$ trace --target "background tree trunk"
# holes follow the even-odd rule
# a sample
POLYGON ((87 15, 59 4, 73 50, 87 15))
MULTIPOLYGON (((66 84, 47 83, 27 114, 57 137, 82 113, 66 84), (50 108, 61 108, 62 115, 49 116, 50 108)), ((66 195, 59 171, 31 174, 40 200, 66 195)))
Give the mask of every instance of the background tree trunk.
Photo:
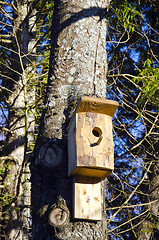
POLYGON ((159 190, 158 192, 159 186, 159 177, 158 173, 159 165, 158 161, 156 161, 151 158, 150 160, 152 161, 152 166, 148 175, 149 177, 149 189, 148 194, 149 192, 148 198, 148 202, 154 202, 150 205, 149 210, 150 208, 150 213, 149 218, 146 218, 141 225, 140 229, 139 238, 137 239, 142 240, 149 240, 151 239, 156 240, 158 239, 159 223, 158 225, 159 206, 159 190))
POLYGON ((10 196, 10 204, 11 202, 10 208, 4 207, 4 222, 5 227, 4 234, 9 239, 29 239, 29 235, 31 231, 30 224, 31 226, 31 216, 30 212, 31 206, 31 193, 30 172, 28 159, 29 155, 29 146, 33 143, 34 121, 34 117, 32 112, 28 110, 35 101, 35 92, 33 87, 31 87, 29 74, 33 76, 33 66, 30 68, 30 64, 33 59, 28 53, 30 52, 35 53, 35 21, 36 19, 35 10, 31 11, 30 15, 27 13, 29 12, 30 0, 22 1, 20 0, 15 2, 16 14, 14 14, 13 27, 12 50, 11 61, 11 80, 9 84, 10 93, 8 97, 9 108, 8 127, 10 132, 7 137, 5 152, 6 157, 4 159, 3 164, 4 166, 8 165, 5 170, 3 183, 4 187, 3 195, 10 196))
POLYGON ((32 187, 33 239, 101 239, 106 240, 106 217, 104 213, 104 181, 102 184, 102 221, 94 222, 69 220, 63 227, 51 226, 48 222, 48 216, 54 204, 62 204, 67 206, 72 217, 73 179, 67 176, 67 129, 68 123, 75 109, 77 102, 81 96, 85 95, 106 98, 106 79, 107 63, 105 46, 106 30, 106 22, 105 17, 109 1, 105 0, 101 1, 74 1, 76 0, 66 1, 59 0, 55 2, 52 29, 51 55, 49 79, 43 114, 41 121, 40 132, 35 150, 31 168, 32 172, 32 187))

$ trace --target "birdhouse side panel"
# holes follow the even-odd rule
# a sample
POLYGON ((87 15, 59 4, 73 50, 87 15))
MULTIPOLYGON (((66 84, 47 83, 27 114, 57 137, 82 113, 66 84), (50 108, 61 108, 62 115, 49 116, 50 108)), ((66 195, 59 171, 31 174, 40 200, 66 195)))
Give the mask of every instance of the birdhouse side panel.
POLYGON ((68 175, 70 175, 73 171, 74 170, 76 169, 77 165, 77 159, 76 138, 76 115, 75 115, 70 126, 68 133, 68 175))
POLYGON ((92 125, 96 126, 95 125, 96 119, 96 113, 87 113, 83 112, 77 114, 77 131, 76 135, 77 147, 77 166, 85 166, 87 167, 92 166, 96 166, 96 157, 93 151, 91 150, 93 150, 90 146, 92 142, 93 144, 92 133, 92 125))

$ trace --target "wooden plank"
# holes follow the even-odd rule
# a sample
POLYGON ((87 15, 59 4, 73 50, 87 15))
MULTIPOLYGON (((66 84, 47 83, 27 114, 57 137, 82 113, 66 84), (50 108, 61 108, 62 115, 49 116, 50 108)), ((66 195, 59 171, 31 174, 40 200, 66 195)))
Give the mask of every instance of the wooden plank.
POLYGON ((113 117, 117 108, 119 105, 119 103, 115 101, 111 100, 98 98, 92 97, 83 96, 80 100, 77 107, 76 112, 92 112, 105 114, 110 116, 113 117))
POLYGON ((108 170, 95 168, 94 169, 92 168, 82 167, 78 167, 72 172, 71 172, 70 176, 83 176, 87 177, 85 176, 100 178, 98 179, 103 180, 112 173, 112 170, 108 170))
POLYGON ((81 112, 76 114, 72 120, 68 134, 68 162, 69 160, 68 169, 68 175, 77 175, 94 177, 98 177, 102 179, 106 177, 111 173, 114 168, 114 150, 112 130, 112 121, 111 117, 103 114, 81 112), (94 129, 96 132, 94 135, 94 129))
POLYGON ((80 166, 84 166, 94 168, 101 168, 107 170, 113 170, 114 168, 114 147, 113 143, 112 126, 112 121, 111 117, 103 114, 91 113, 82 113, 84 112, 76 114, 77 121, 76 136, 77 159, 77 167, 80 166), (96 136, 93 132, 94 129, 98 129, 102 132, 101 136, 96 136), (100 137, 102 137, 101 140, 100 137), (98 142, 100 140, 99 144, 98 142))
POLYGON ((93 178, 83 177, 79 176, 74 179, 74 218, 77 219, 97 220, 101 220, 101 184, 97 178, 93 178))
POLYGON ((76 169, 77 165, 77 156, 76 151, 77 153, 76 144, 76 114, 72 120, 69 130, 68 135, 68 175, 70 175, 72 171, 76 169))

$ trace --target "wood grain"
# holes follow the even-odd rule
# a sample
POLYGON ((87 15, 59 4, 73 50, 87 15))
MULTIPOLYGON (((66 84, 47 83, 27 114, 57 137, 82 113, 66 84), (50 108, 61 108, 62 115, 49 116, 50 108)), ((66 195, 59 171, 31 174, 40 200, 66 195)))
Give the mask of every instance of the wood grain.
POLYGON ((82 177, 80 176, 75 178, 74 187, 74 218, 77 219, 97 220, 101 220, 101 183, 94 178, 82 177))
POLYGON ((109 175, 114 168, 114 151, 112 131, 112 117, 108 115, 96 113, 88 112, 80 112, 75 114, 74 118, 70 127, 68 135, 68 150, 69 162, 68 175, 79 175, 95 177, 99 177, 102 179, 109 175), (93 129, 100 129, 99 136, 95 136, 93 133, 93 129))

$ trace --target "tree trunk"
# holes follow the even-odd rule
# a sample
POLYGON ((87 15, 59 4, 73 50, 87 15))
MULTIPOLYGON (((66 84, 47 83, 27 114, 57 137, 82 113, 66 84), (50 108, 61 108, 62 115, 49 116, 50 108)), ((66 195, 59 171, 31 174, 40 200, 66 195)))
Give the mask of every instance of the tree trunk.
POLYGON ((106 217, 104 211, 104 181, 102 184, 102 221, 78 221, 72 219, 73 200, 73 178, 68 177, 67 170, 68 165, 67 152, 67 127, 70 119, 80 97, 84 95, 106 98, 106 79, 107 63, 105 46, 106 48, 106 13, 109 2, 108 0, 96 1, 81 0, 77 1, 73 0, 57 0, 55 2, 52 29, 52 43, 49 77, 45 103, 43 107, 44 109, 41 121, 40 131, 33 157, 31 169, 32 173, 32 208, 33 226, 32 239, 44 240, 53 239, 95 239, 106 240, 106 217), (56 225, 52 226, 49 223, 49 215, 52 209, 62 204, 65 214, 59 214, 61 223, 65 217, 69 217, 65 223, 60 225, 58 221, 56 225))
POLYGON ((138 240, 152 240, 150 239, 156 240, 158 239, 159 229, 159 224, 158 220, 159 212, 159 174, 158 176, 159 163, 155 161, 154 161, 151 168, 150 167, 150 171, 148 175, 149 177, 149 191, 148 200, 149 202, 153 202, 150 206, 150 211, 149 218, 145 219, 142 224, 138 240))
POLYGON ((35 34, 29 34, 29 29, 35 32, 35 27, 31 26, 35 23, 35 11, 30 12, 32 15, 28 16, 29 4, 29 0, 23 1, 20 0, 16 2, 17 13, 14 16, 13 27, 13 41, 12 45, 13 49, 11 57, 12 58, 11 73, 12 79, 9 83, 10 94, 8 95, 9 109, 8 126, 10 133, 7 137, 5 152, 6 157, 4 157, 3 166, 5 166, 5 170, 3 183, 4 187, 3 196, 10 196, 10 201, 3 209, 4 213, 3 224, 5 225, 4 232, 4 239, 16 239, 22 240, 29 239, 31 220, 31 216, 30 212, 31 206, 31 193, 30 172, 28 159, 29 151, 29 145, 31 145, 33 140, 34 124, 34 117, 32 113, 28 112, 29 106, 35 102, 35 92, 33 88, 30 95, 30 82, 29 75, 33 74, 28 62, 32 60, 28 53, 30 50, 32 53, 35 41, 35 34), (25 19, 27 15, 29 18, 25 19), (25 55, 27 57, 21 57, 25 55))

